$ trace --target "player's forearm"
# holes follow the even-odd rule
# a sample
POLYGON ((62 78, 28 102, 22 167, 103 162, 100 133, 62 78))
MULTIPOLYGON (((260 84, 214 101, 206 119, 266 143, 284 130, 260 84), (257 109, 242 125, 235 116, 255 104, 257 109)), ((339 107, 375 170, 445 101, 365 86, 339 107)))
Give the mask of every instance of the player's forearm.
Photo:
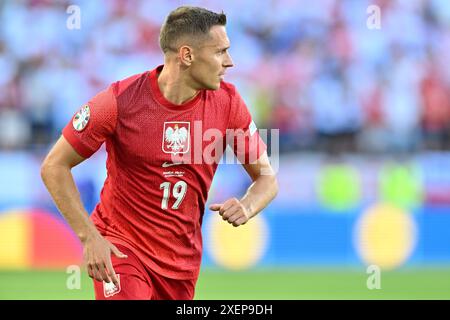
POLYGON ((57 207, 66 220, 82 242, 84 242, 87 238, 99 234, 93 223, 90 220, 86 211, 83 206, 79 193, 72 176, 70 168, 60 165, 43 163, 41 170, 41 175, 42 179, 53 199, 57 207))
POLYGON ((250 218, 254 217, 257 214, 263 209, 274 199, 278 192, 278 186, 277 181, 275 175, 261 175, 255 180, 247 190, 246 194, 244 196, 240 201, 247 209, 250 215, 250 218))

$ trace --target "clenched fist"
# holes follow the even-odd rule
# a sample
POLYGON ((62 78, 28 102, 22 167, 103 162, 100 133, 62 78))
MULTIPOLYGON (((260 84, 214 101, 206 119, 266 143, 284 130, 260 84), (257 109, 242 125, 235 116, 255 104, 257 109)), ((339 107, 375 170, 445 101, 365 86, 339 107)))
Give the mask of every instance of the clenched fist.
POLYGON ((218 211, 224 220, 231 224, 235 227, 245 224, 250 218, 250 212, 239 200, 235 198, 231 198, 222 204, 213 204, 209 206, 209 209, 213 211, 218 211))

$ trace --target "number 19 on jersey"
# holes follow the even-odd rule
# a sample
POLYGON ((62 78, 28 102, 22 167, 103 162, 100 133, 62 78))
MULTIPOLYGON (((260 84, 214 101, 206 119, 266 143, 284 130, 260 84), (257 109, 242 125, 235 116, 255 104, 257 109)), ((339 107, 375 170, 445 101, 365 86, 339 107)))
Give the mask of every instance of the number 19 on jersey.
POLYGON ((178 209, 180 205, 183 200, 187 190, 187 186, 186 182, 182 181, 178 181, 173 185, 173 189, 171 191, 171 183, 169 182, 165 182, 161 183, 160 187, 163 191, 163 195, 161 203, 161 207, 164 211, 168 209, 168 204, 171 193, 176 200, 174 204, 173 204, 171 208, 174 209, 178 209))

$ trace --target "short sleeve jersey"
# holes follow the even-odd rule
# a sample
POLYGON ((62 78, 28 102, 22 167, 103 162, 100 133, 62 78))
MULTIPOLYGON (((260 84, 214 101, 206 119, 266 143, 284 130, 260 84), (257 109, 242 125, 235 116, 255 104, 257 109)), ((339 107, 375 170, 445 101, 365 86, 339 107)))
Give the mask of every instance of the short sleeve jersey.
POLYGON ((193 279, 198 277, 202 253, 201 225, 208 193, 213 177, 226 146, 231 144, 235 154, 241 163, 252 163, 267 149, 257 131, 247 107, 233 85, 222 81, 219 90, 202 90, 192 99, 181 105, 174 105, 163 96, 158 86, 157 77, 163 66, 114 83, 82 106, 63 130, 63 136, 82 157, 88 158, 105 143, 107 155, 107 177, 101 192, 100 200, 90 217, 102 235, 113 243, 124 245, 135 253, 143 263, 159 274, 174 279, 193 279))

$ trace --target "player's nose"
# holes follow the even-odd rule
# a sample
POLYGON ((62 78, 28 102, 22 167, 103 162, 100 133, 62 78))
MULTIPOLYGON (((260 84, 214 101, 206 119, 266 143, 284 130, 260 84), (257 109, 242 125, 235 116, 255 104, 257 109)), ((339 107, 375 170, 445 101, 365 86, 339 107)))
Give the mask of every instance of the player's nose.
POLYGON ((234 65, 233 61, 230 54, 227 51, 223 66, 229 68, 229 67, 233 67, 234 65))

